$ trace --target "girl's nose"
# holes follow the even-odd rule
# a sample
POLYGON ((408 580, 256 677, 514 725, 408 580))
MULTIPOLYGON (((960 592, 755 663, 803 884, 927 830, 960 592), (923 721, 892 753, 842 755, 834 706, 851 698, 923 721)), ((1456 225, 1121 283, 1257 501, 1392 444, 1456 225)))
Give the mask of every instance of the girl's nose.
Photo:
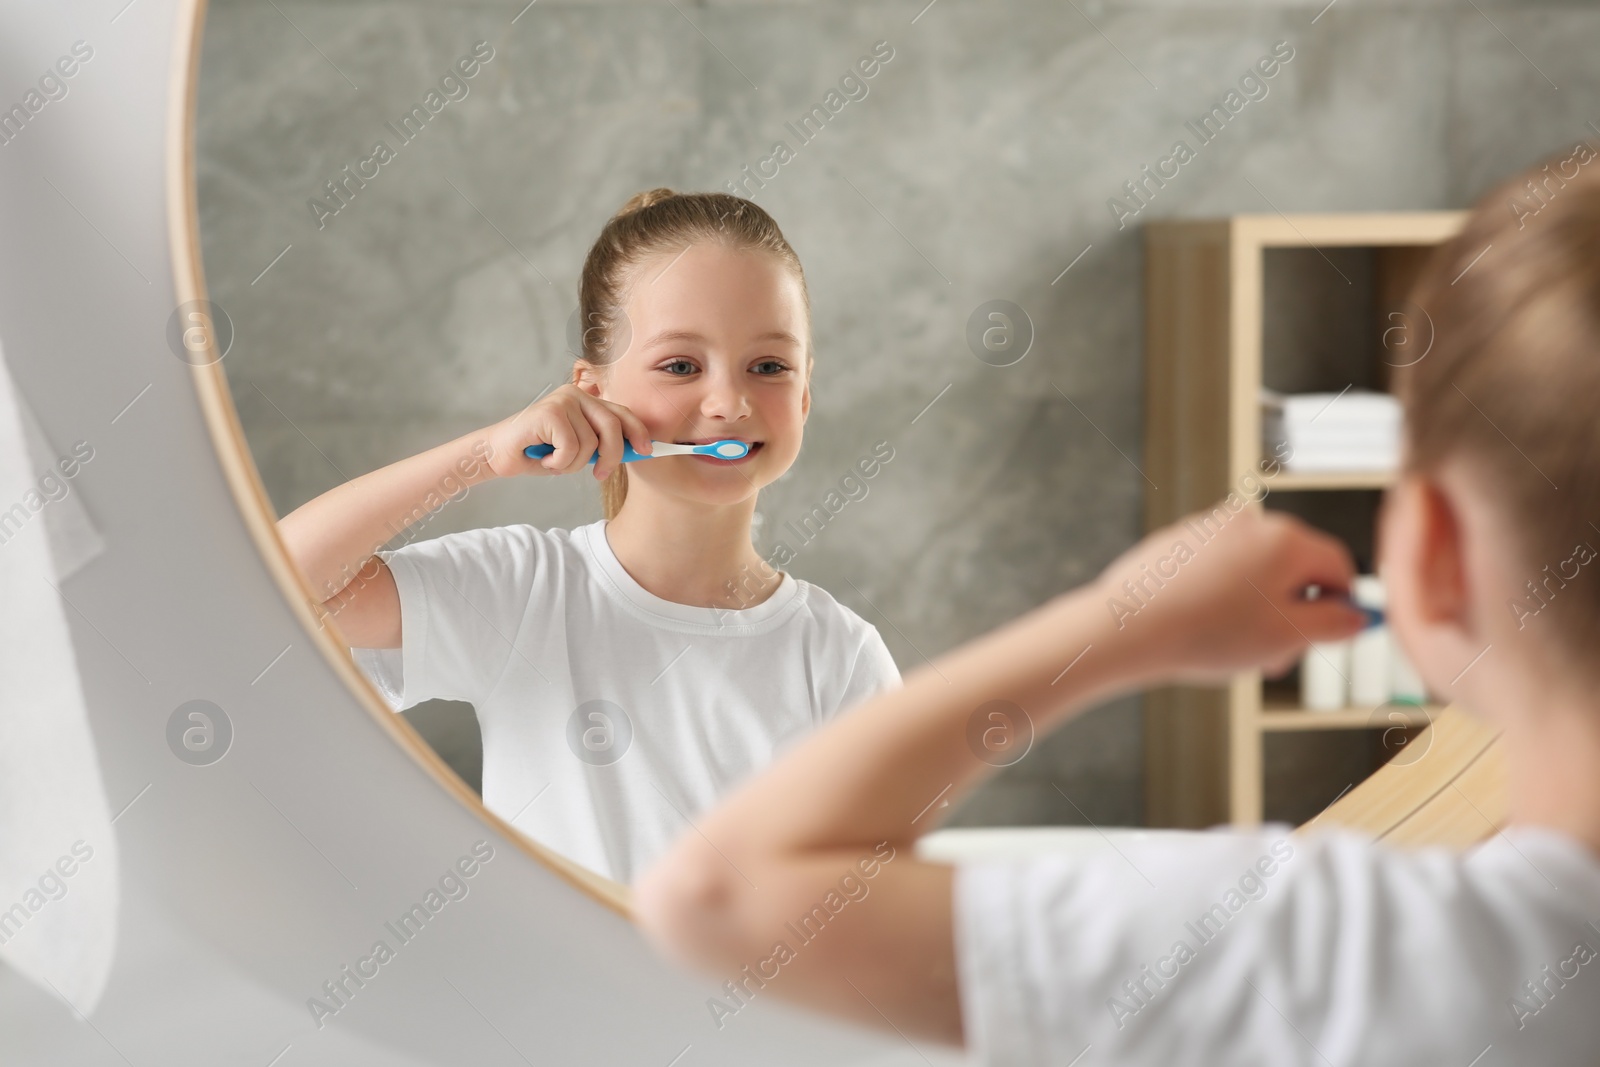
POLYGON ((708 379, 701 405, 702 412, 705 416, 732 420, 746 417, 752 409, 741 383, 728 377, 713 375, 708 379))

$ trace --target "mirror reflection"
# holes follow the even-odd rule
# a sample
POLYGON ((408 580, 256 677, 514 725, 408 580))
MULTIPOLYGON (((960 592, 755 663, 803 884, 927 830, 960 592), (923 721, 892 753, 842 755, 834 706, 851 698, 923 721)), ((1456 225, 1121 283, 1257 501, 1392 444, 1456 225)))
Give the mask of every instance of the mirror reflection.
MULTIPOLYGON (((822 724, 936 655, 1095 575, 1140 533, 1150 480, 1142 466, 1141 227, 1154 218, 1269 210, 1248 185, 1218 178, 1299 114, 1291 94, 1307 43, 1253 24, 1195 40, 1182 12, 1086 17, 1070 8, 721 6, 313 4, 236 0, 213 5, 204 33, 196 137, 201 235, 210 293, 234 330, 224 365, 239 415, 286 543, 366 676, 504 820, 594 870, 625 882, 714 800, 822 724), (740 459, 660 454, 663 449, 728 440, 749 447, 740 459), (1159 91, 1141 68, 1139 38, 1168 41, 1159 91), (1216 146, 1187 125, 1217 100, 1228 129, 1216 146)), ((1052 733, 944 818, 952 826, 1144 825, 1147 787, 1140 698, 1130 696, 1052 733)), ((1282 733, 1266 771, 1267 817, 1302 821, 1382 759, 1364 731, 1282 733)), ((1332 196, 1323 164, 1307 156, 1255 179, 1277 202, 1317 210, 1395 201, 1394 176, 1342 171, 1332 196)), ((1352 379, 1338 352, 1317 354, 1292 387, 1338 391, 1352 379)), ((1328 523, 1367 529, 1341 505, 1328 523)))

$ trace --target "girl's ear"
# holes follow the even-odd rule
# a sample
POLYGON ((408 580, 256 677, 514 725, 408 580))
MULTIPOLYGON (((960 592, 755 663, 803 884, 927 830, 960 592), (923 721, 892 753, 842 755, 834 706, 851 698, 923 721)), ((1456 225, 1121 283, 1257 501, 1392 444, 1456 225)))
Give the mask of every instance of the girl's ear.
POLYGON ((1465 530, 1458 502, 1444 486, 1427 475, 1407 473, 1386 491, 1378 518, 1378 565, 1386 589, 1388 622, 1407 657, 1423 679, 1430 694, 1448 700, 1454 698, 1462 667, 1482 650, 1478 634, 1485 620, 1474 618, 1465 530))
POLYGON ((581 359, 574 362, 572 373, 572 383, 584 391, 597 398, 600 394, 600 383, 593 367, 588 363, 581 359))
POLYGON ((1469 607, 1469 596, 1463 524, 1455 503, 1440 485, 1430 480, 1419 479, 1415 487, 1419 542, 1416 546, 1416 580, 1419 614, 1431 623, 1462 623, 1469 607))

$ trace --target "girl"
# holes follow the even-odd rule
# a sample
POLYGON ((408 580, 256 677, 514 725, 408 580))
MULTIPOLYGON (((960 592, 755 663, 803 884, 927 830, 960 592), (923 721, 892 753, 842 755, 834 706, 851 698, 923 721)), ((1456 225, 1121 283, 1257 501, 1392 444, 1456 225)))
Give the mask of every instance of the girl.
POLYGON ((1594 1065, 1600 1045, 1600 643, 1600 575, 1582 573, 1600 543, 1600 443, 1593 412, 1600 375, 1600 168, 1581 173, 1557 159, 1486 194, 1460 235, 1436 252, 1412 297, 1436 328, 1431 352, 1402 372, 1407 437, 1402 474, 1386 495, 1378 533, 1392 626, 1430 688, 1499 729, 1512 817, 1500 833, 1455 784, 1460 816, 1487 836, 1471 850, 1399 849, 1346 830, 1289 835, 1287 826, 1160 837, 1093 855, 945 865, 919 860, 912 843, 938 819, 920 817, 937 797, 955 804, 991 769, 971 742, 975 712, 1004 700, 1045 730, 1113 694, 1171 682, 1222 684, 1238 671, 1284 672, 1313 641, 1341 640, 1362 628, 1361 612, 1335 598, 1303 599, 1306 585, 1346 590, 1355 570, 1346 546, 1284 514, 1246 506, 1198 548, 1186 521, 1152 533, 1092 582, 957 650, 807 741, 723 802, 638 882, 634 900, 644 929, 668 952, 732 980, 710 1006, 710 1029, 762 988, 899 1034, 966 1046, 974 1063, 1016 1065, 1319 1064, 1594 1065), (1106 608, 1121 588, 1183 542, 1195 556, 1124 628, 1106 608), (1566 183, 1529 219, 1523 193, 1559 167, 1566 183))
POLYGON ((808 295, 800 262, 772 218, 755 203, 725 194, 679 194, 661 187, 635 196, 607 223, 588 255, 579 285, 582 350, 570 383, 500 422, 354 480, 305 504, 279 522, 284 541, 353 649, 355 660, 396 711, 434 697, 472 702, 483 736, 484 805, 540 842, 610 878, 626 882, 716 798, 795 739, 878 690, 899 685, 899 674, 877 630, 819 588, 766 565, 752 544, 751 525, 760 489, 785 473, 798 454, 810 405, 811 341, 808 295), (583 472, 597 449, 605 519, 571 530, 519 525, 467 531, 376 552, 391 534, 428 512, 418 503, 493 478, 583 472), (729 437, 750 444, 740 460, 676 456, 619 464, 624 442, 648 456, 652 440, 699 444, 729 437), (527 458, 523 449, 544 442, 555 450, 541 460, 527 458))

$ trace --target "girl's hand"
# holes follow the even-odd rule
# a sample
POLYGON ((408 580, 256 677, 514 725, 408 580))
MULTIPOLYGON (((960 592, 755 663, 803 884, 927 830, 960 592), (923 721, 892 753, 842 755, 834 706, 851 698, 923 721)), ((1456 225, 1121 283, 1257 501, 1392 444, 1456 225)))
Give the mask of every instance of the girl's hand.
POLYGON ((1236 515, 1220 504, 1215 511, 1201 511, 1149 535, 1105 569, 1096 584, 1118 629, 1115 637, 1137 642, 1139 651, 1131 655, 1149 681, 1219 684, 1238 671, 1260 669, 1271 678, 1285 673, 1305 652, 1310 642, 1335 641, 1355 635, 1365 623, 1364 613, 1343 600, 1356 570, 1344 543, 1286 514, 1248 504, 1236 515), (1315 583, 1324 594, 1317 599, 1305 600, 1303 590, 1315 583))
POLYGON ((649 454, 651 435, 641 420, 624 406, 597 398, 570 383, 561 387, 488 430, 491 453, 487 463, 496 476, 564 474, 582 470, 598 447, 600 455, 594 466, 594 476, 601 481, 620 463, 625 438, 639 454, 649 454), (556 448, 552 454, 536 460, 524 454, 526 446, 548 443, 556 448))

